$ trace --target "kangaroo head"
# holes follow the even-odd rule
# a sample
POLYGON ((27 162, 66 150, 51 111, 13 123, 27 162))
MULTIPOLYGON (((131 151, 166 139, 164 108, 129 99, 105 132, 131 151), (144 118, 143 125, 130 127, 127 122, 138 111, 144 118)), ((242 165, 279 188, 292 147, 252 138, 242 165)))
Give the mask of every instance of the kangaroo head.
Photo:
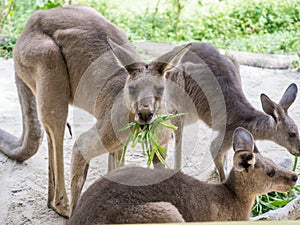
POLYGON ((264 194, 272 191, 285 192, 289 188, 295 185, 298 178, 296 174, 290 171, 283 167, 277 165, 271 160, 262 156, 259 152, 256 147, 252 136, 250 132, 243 128, 238 127, 235 131, 233 137, 233 148, 235 152, 233 162, 234 166, 233 170, 237 171, 236 172, 236 182, 243 188, 242 192, 249 192, 249 195, 254 194, 264 194), (248 187, 242 187, 242 184, 246 185, 248 187))
POLYGON ((297 93, 297 88, 296 84, 292 83, 286 90, 278 104, 272 101, 269 97, 264 94, 261 95, 261 99, 262 105, 264 112, 271 116, 274 120, 276 125, 276 130, 271 137, 273 141, 282 146, 288 149, 291 154, 300 154, 300 143, 299 134, 297 126, 293 120, 289 117, 288 113, 288 109, 295 100, 297 93))
MULTIPOLYGON (((183 55, 188 51, 190 44, 188 44, 176 52, 169 58, 168 62, 160 62, 154 61, 148 64, 141 62, 135 62, 130 59, 130 53, 126 53, 126 50, 119 46, 117 47, 118 51, 113 49, 114 54, 123 67, 125 68, 128 74, 126 82, 124 89, 124 97, 125 103, 131 113, 133 113, 137 122, 142 125, 151 123, 155 120, 156 116, 160 111, 162 107, 162 101, 164 96, 164 92, 166 83, 165 73, 169 70, 175 67, 180 61, 183 55)), ((116 44, 112 43, 109 43, 111 46, 116 44)))

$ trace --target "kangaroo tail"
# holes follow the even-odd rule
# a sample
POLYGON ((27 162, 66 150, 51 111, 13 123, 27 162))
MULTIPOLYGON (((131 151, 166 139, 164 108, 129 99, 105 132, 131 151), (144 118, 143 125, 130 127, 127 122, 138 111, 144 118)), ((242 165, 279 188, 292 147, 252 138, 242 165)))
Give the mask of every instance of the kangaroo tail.
POLYGON ((24 161, 28 159, 36 153, 42 140, 42 132, 41 125, 38 119, 36 103, 36 99, 32 92, 26 84, 16 75, 16 82, 19 98, 20 104, 22 109, 23 131, 21 138, 18 138, 7 132, 1 129, 0 130, 0 152, 2 152, 10 158, 19 161, 24 161))

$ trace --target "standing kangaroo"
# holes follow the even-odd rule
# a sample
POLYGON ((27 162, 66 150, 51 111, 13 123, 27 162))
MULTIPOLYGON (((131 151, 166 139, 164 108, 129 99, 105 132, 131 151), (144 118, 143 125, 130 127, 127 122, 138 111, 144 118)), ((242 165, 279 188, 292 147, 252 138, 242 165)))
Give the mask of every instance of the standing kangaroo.
MULTIPOLYGON (((183 58, 181 66, 168 72, 166 76, 170 80, 176 83, 189 97, 193 104, 195 111, 190 110, 191 106, 185 106, 186 99, 182 100, 178 97, 178 91, 171 96, 173 103, 179 111, 188 113, 187 117, 196 112, 197 115, 192 115, 202 120, 210 127, 220 133, 213 141, 210 148, 215 164, 220 176, 221 181, 225 181, 224 163, 226 153, 230 147, 230 141, 235 128, 239 127, 243 127, 250 131, 256 140, 271 140, 280 145, 288 149, 291 154, 300 154, 300 143, 298 129, 295 123, 288 115, 288 109, 295 99, 298 91, 296 84, 291 84, 286 90, 278 104, 274 102, 265 94, 261 94, 261 101, 264 112, 256 110, 249 102, 243 93, 238 64, 235 60, 227 56, 221 55, 212 45, 205 43, 192 43, 190 50, 183 58), (214 87, 213 80, 217 83, 214 87)), ((174 121, 179 128, 175 133, 176 149, 175 169, 179 169, 181 165, 181 149, 183 121, 174 121)), ((164 61, 166 56, 162 55, 157 61, 164 61)))
POLYGON ((133 167, 121 168, 112 172, 95 182, 82 196, 73 214, 67 222, 67 225, 91 225, 127 223, 151 223, 174 222, 225 221, 244 220, 248 220, 250 216, 252 206, 257 194, 264 194, 271 191, 285 192, 289 188, 295 185, 298 177, 295 173, 291 172, 284 168, 276 165, 269 159, 262 156, 254 146, 253 136, 245 128, 237 128, 234 133, 233 138, 233 148, 235 152, 233 158, 234 165, 226 181, 221 184, 208 184, 200 181, 194 178, 179 172, 174 175, 174 171, 170 170, 154 170, 143 168, 133 167), (151 185, 151 181, 155 181, 159 176, 167 178, 165 180, 151 185))
POLYGON ((9 157, 21 162, 33 156, 38 150, 42 137, 40 120, 47 134, 48 144, 49 171, 48 194, 48 206, 55 210, 58 214, 68 217, 69 213, 68 199, 65 187, 63 151, 63 139, 68 111, 68 105, 72 104, 94 115, 97 121, 94 127, 79 136, 73 148, 71 179, 71 192, 72 196, 71 209, 75 206, 85 180, 88 169, 88 163, 90 159, 97 155, 122 149, 122 144, 126 138, 126 134, 117 131, 125 124, 135 119, 142 124, 152 123, 156 116, 161 111, 161 100, 164 93, 164 75, 166 71, 176 65, 183 54, 187 51, 188 46, 169 56, 169 60, 165 63, 153 62, 149 64, 143 63, 133 47, 129 42, 124 32, 108 21, 95 10, 85 6, 73 6, 35 12, 29 20, 14 48, 14 64, 16 75, 16 80, 23 118, 23 133, 20 139, 0 129, 0 151, 9 157))

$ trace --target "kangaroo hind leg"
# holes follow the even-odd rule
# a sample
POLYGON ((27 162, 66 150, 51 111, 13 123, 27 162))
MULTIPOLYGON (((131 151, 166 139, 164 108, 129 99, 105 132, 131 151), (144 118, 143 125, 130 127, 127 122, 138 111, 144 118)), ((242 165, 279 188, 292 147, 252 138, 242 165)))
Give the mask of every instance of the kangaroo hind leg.
MULTIPOLYGON (((69 213, 68 198, 66 193, 64 171, 63 142, 64 134, 68 111, 68 104, 70 96, 70 84, 66 64, 60 49, 50 37, 42 34, 38 34, 32 38, 30 42, 35 44, 34 48, 37 50, 33 53, 28 53, 31 58, 34 62, 35 67, 33 71, 35 71, 34 77, 35 81, 36 97, 39 116, 42 123, 47 134, 48 146, 49 174, 48 193, 48 206, 54 209, 60 215, 68 217, 69 213)), ((23 76, 29 76, 28 73, 23 76)))

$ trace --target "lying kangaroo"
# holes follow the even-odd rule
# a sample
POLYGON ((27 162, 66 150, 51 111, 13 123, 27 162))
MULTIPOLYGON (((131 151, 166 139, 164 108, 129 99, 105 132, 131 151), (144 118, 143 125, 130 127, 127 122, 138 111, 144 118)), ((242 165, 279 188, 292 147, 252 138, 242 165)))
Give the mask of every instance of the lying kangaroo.
POLYGON ((0 151, 9 157, 18 161, 23 161, 34 155, 37 151, 42 138, 40 119, 47 134, 48 141, 49 163, 48 206, 64 217, 69 215, 68 199, 65 187, 63 151, 63 139, 68 111, 68 104, 72 104, 94 115, 97 120, 96 125, 88 131, 80 135, 73 148, 71 178, 72 208, 75 206, 86 177, 89 160, 93 157, 104 153, 122 149, 122 144, 126 138, 128 133, 124 132, 120 134, 120 128, 134 119, 143 124, 152 122, 161 109, 161 100, 164 93, 165 71, 176 65, 183 54, 187 51, 188 46, 171 55, 166 63, 153 62, 149 64, 141 62, 140 57, 128 40, 124 32, 108 21, 96 11, 86 6, 73 6, 35 12, 29 20, 14 48, 14 65, 16 73, 16 80, 23 117, 23 133, 20 139, 0 129, 0 151))
MULTIPOLYGON (((226 153, 230 147, 230 141, 235 128, 240 127, 244 127, 252 133, 255 139, 260 140, 264 139, 271 140, 288 149, 291 154, 300 154, 300 142, 298 129, 295 123, 288 115, 288 109, 295 99, 297 94, 297 85, 291 84, 286 90, 278 104, 274 102, 265 94, 261 94, 261 101, 264 112, 256 110, 249 102, 243 93, 238 64, 235 60, 227 56, 221 55, 212 45, 205 43, 192 43, 190 50, 182 59, 182 64, 180 67, 170 71, 166 75, 168 79, 175 82, 188 95, 194 106, 186 105, 186 98, 180 99, 177 91, 169 96, 175 106, 177 111, 189 113, 186 117, 193 116, 202 120, 210 127, 219 132, 218 136, 213 140, 210 150, 222 182, 225 178, 224 165, 224 161, 226 153), (197 115, 191 115, 193 106, 197 115)), ((175 168, 179 169, 181 165, 181 148, 183 121, 174 121, 179 128, 175 133, 176 145, 176 152, 175 168)), ((157 61, 164 61, 166 56, 162 55, 157 61)))
POLYGON ((66 224, 69 225, 94 225, 98 224, 139 223, 184 222, 249 220, 252 206, 257 195, 273 191, 285 192, 289 188, 295 185, 298 177, 295 173, 291 172, 284 168, 276 165, 269 159, 262 156, 254 146, 253 138, 250 132, 243 128, 237 128, 234 133, 233 138, 233 148, 235 152, 233 159, 234 165, 226 181, 221 184, 210 184, 204 183, 194 178, 179 172, 174 175, 174 171, 170 170, 154 170, 136 167, 122 168, 114 171, 94 183, 82 196, 75 211, 66 224), (167 178, 163 181, 149 185, 148 184, 160 176, 167 178))

